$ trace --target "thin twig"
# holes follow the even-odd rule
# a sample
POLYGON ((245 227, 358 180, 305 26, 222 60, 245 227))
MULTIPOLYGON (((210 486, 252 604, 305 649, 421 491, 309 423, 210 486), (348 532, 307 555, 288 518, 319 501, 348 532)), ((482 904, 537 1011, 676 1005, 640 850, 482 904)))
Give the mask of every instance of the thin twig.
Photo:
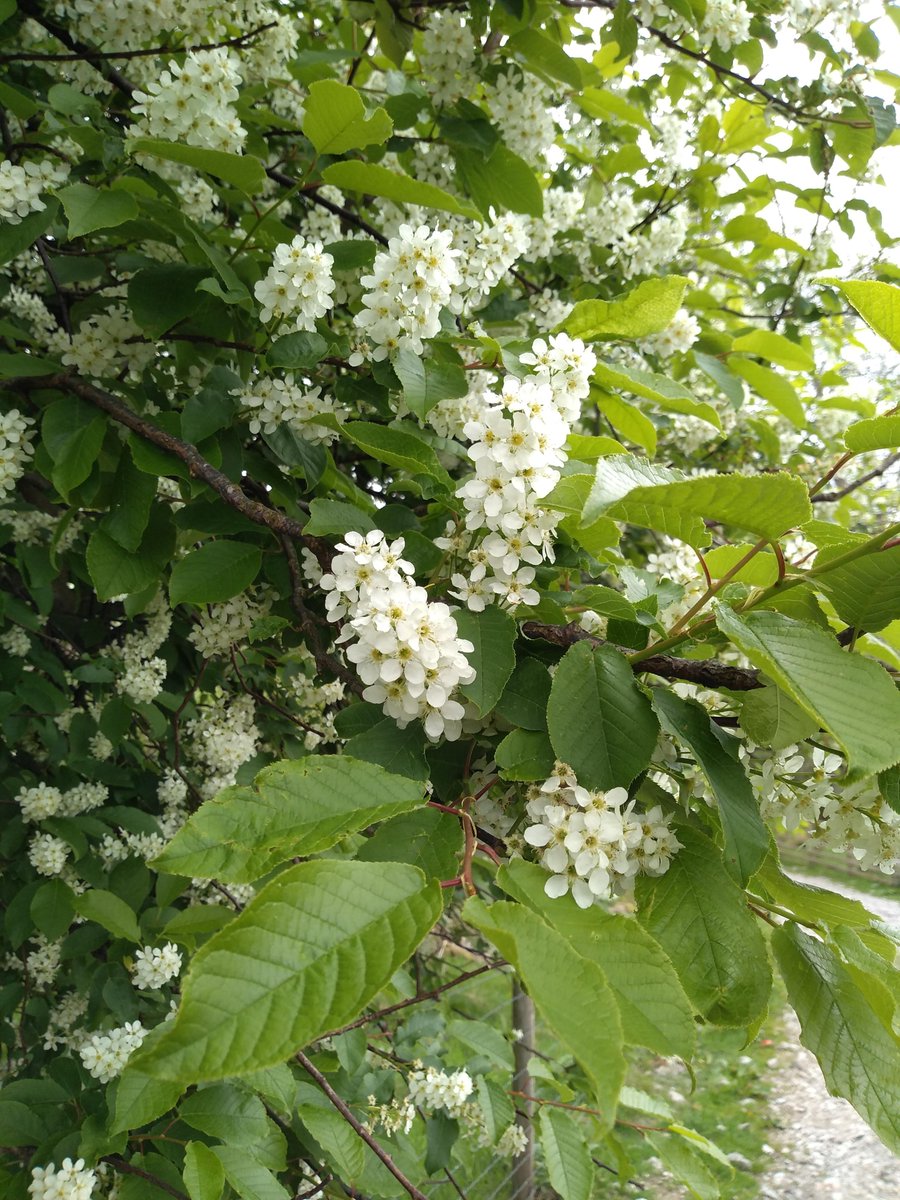
POLYGON ((61 63, 77 61, 86 61, 94 66, 94 60, 128 60, 138 58, 212 50, 242 46, 263 32, 274 27, 278 22, 271 21, 239 36, 218 42, 181 46, 163 46, 119 52, 94 50, 86 46, 78 52, 67 54, 33 53, 19 53, 8 55, 0 55, 0 64, 27 62, 52 62, 61 63))

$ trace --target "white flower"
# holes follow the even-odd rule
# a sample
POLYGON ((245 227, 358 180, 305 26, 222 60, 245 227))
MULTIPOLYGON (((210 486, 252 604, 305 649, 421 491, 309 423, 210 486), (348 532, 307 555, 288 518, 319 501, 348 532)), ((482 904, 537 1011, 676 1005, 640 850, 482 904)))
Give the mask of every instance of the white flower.
POLYGON ((24 415, 17 409, 13 408, 0 415, 0 498, 12 491, 16 482, 24 472, 32 453, 33 421, 24 415))
POLYGON ((317 416, 329 414, 341 420, 346 413, 337 408, 333 399, 322 395, 320 387, 305 386, 295 383, 293 375, 287 375, 284 379, 260 378, 247 386, 240 395, 241 404, 250 418, 249 427, 252 434, 271 434, 282 424, 286 424, 303 439, 314 443, 329 444, 337 435, 336 431, 314 421, 317 416))
POLYGON ((225 48, 209 50, 188 51, 182 65, 172 60, 159 77, 148 82, 146 91, 135 91, 132 112, 140 117, 133 127, 133 135, 157 138, 233 153, 241 153, 246 134, 233 106, 239 95, 239 59, 225 48))
POLYGON ((95 1172, 85 1168, 85 1160, 79 1158, 74 1162, 68 1157, 63 1160, 58 1172, 53 1162, 43 1168, 37 1167, 32 1169, 28 1192, 33 1200, 89 1200, 97 1180, 95 1172))
POLYGON ((106 1034, 93 1034, 78 1050, 84 1066, 92 1076, 99 1079, 101 1083, 106 1083, 120 1075, 133 1051, 140 1046, 147 1032, 138 1020, 113 1029, 106 1034))
POLYGON ((125 366, 135 379, 154 356, 154 346, 145 342, 143 333, 122 305, 103 312, 97 313, 82 321, 71 340, 63 343, 62 363, 75 367, 81 373, 92 379, 114 378, 125 366))
POLYGON ((63 797, 59 789, 42 782, 33 787, 21 788, 15 798, 21 809, 23 820, 30 822, 38 822, 53 816, 59 811, 63 797))
POLYGON ((182 964, 182 957, 176 945, 167 942, 161 949, 147 946, 136 952, 132 972, 132 984, 139 990, 154 990, 160 988, 179 974, 182 964))
POLYGON ((48 158, 39 162, 29 161, 22 163, 14 163, 7 159, 0 161, 0 223, 18 224, 31 213, 44 210, 46 206, 40 198, 41 194, 58 186, 66 180, 69 172, 68 164, 48 158))
POLYGON ((682 308, 664 330, 643 340, 642 348, 661 357, 667 358, 677 353, 686 353, 693 345, 700 333, 700 327, 697 319, 682 308))
POLYGON ((262 307, 261 318, 264 323, 288 321, 293 330, 315 331, 315 321, 325 316, 334 303, 332 295, 336 286, 332 274, 334 257, 324 251, 321 243, 308 241, 299 233, 290 243, 282 243, 276 247, 271 265, 265 277, 255 284, 254 293, 262 307))
POLYGON ((40 834, 33 838, 28 850, 28 858, 37 873, 46 876, 57 876, 63 871, 70 852, 69 846, 61 839, 48 834, 40 834))

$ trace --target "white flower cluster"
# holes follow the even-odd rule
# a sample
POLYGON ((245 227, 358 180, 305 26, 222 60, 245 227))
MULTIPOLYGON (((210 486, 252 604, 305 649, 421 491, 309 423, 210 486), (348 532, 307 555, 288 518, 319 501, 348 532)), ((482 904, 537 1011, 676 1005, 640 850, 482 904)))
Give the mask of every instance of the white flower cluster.
POLYGON ((11 492, 24 471, 32 453, 33 421, 14 408, 0 414, 0 498, 11 492))
MULTIPOLYGON (((467 423, 463 432, 470 441, 469 456, 475 466, 475 475, 456 490, 466 509, 466 528, 473 532, 487 530, 487 536, 468 554, 469 574, 452 574, 453 596, 479 612, 495 597, 512 607, 537 604, 540 595, 532 586, 538 564, 553 557, 552 535, 562 515, 542 503, 557 483, 566 458, 565 443, 589 389, 596 356, 582 341, 561 333, 547 340, 537 339, 522 359, 534 372, 523 380, 508 376, 499 395, 487 394, 494 402, 481 416, 467 423)), ((436 539, 436 544, 447 551, 456 549, 456 538, 436 539)))
POLYGON ((509 68, 485 89, 491 112, 508 147, 528 162, 538 164, 555 140, 556 132, 551 113, 554 97, 533 75, 526 80, 518 69, 509 68))
POLYGON ((30 326, 38 341, 46 342, 58 328, 56 320, 40 297, 32 292, 13 284, 3 300, 10 314, 20 319, 30 326))
POLYGON ((227 653, 231 646, 245 640, 256 622, 268 612, 269 602, 265 596, 255 600, 247 593, 242 593, 230 600, 209 605, 199 613, 199 619, 188 635, 189 639, 204 658, 227 653))
POLYGON ((435 337, 441 331, 441 310, 446 307, 459 312, 459 302, 456 293, 461 283, 458 250, 453 249, 453 234, 448 230, 430 230, 424 225, 415 228, 403 223, 385 250, 376 254, 372 274, 361 277, 361 283, 367 290, 362 299, 362 308, 354 318, 355 327, 376 345, 370 356, 377 361, 387 358, 390 353, 399 349, 409 349, 419 355, 423 350, 423 340, 435 337))
POLYGON ((127 695, 137 703, 149 703, 156 698, 163 689, 168 669, 165 660, 155 656, 147 660, 133 659, 126 661, 124 671, 117 677, 116 688, 119 693, 127 695))
POLYGON ((185 730, 190 758, 205 775, 199 790, 204 799, 209 799, 224 788, 234 784, 237 770, 257 753, 260 741, 260 734, 254 719, 255 713, 253 699, 245 693, 230 699, 220 692, 214 696, 215 703, 201 708, 197 717, 186 723, 185 730))
POLYGON ((314 331, 316 320, 324 317, 333 304, 333 293, 336 286, 332 273, 334 261, 333 256, 324 251, 321 243, 307 240, 300 233, 289 243, 279 244, 274 251, 273 262, 264 278, 256 283, 253 293, 262 307, 261 316, 262 323, 289 321, 294 331, 314 331))
POLYGON ((413 1105, 431 1112, 442 1109, 451 1117, 455 1118, 461 1116, 474 1086, 472 1078, 464 1069, 454 1071, 451 1075, 432 1066, 424 1067, 420 1064, 418 1068, 412 1071, 408 1078, 409 1098, 413 1105))
POLYGON ((68 164, 49 158, 39 161, 27 161, 21 164, 16 164, 7 159, 0 160, 0 223, 18 224, 31 213, 44 210, 46 206, 41 199, 41 193, 64 182, 68 175, 68 164))
POLYGON ((37 822, 56 815, 62 803, 62 792, 57 788, 42 782, 32 787, 21 788, 15 798, 20 807, 23 819, 27 822, 37 822))
POLYGON ((25 964, 28 977, 32 985, 40 989, 45 987, 52 983, 60 964, 62 941, 51 941, 41 934, 30 939, 36 943, 36 948, 27 955, 25 964))
POLYGON ((550 187, 543 194, 544 211, 541 217, 529 218, 530 254, 533 261, 548 257, 553 252, 555 236, 576 226, 584 205, 584 195, 574 188, 550 187))
POLYGON ((83 1065, 93 1077, 99 1079, 101 1083, 106 1083, 120 1075, 132 1053, 141 1045, 147 1032, 139 1021, 132 1021, 105 1034, 97 1033, 88 1038, 80 1048, 79 1052, 83 1065))
POLYGON ((31 649, 31 640, 26 630, 19 626, 13 626, 0 636, 0 645, 7 654, 13 657, 27 658, 31 649))
POLYGON ((716 42, 722 50, 727 51, 733 47, 741 44, 749 38, 752 14, 743 0, 707 0, 706 10, 702 27, 702 36, 709 42, 716 42))
POLYGON ((570 891, 578 906, 586 909, 599 900, 605 900, 640 872, 650 875, 663 875, 680 844, 670 828, 670 819, 658 805, 645 813, 637 812, 624 787, 594 793, 577 784, 577 779, 569 766, 557 762, 554 776, 530 790, 526 806, 529 817, 535 822, 524 830, 525 842, 540 851, 540 862, 551 874, 544 887, 548 896, 557 898, 570 891))
POLYGON ((693 345, 700 333, 699 321, 684 309, 680 309, 666 328, 662 331, 643 340, 641 349, 664 358, 680 353, 687 353, 693 345))
POLYGON ((44 1050, 55 1050, 62 1046, 72 1045, 76 1040, 80 1045, 81 1035, 72 1031, 88 1010, 88 998, 79 991, 72 991, 57 999, 55 1008, 51 1012, 47 1028, 44 1033, 43 1046, 44 1050))
POLYGON ((883 874, 894 874, 900 863, 900 816, 883 799, 871 780, 847 786, 843 782, 843 758, 838 754, 815 747, 807 754, 801 746, 792 746, 777 754, 768 756, 759 764, 760 751, 745 751, 745 760, 751 768, 751 781, 758 796, 763 817, 775 827, 792 834, 802 828, 815 843, 837 853, 851 853, 863 869, 878 868, 883 874))
POLYGON ((239 95, 238 86, 241 81, 237 58, 224 48, 188 52, 182 65, 172 60, 157 80, 148 82, 146 91, 135 91, 134 98, 137 102, 131 111, 141 117, 133 128, 134 135, 153 137, 233 153, 241 153, 246 134, 233 106, 239 95))
POLYGON ((350 531, 339 544, 329 572, 321 577, 321 587, 325 590, 328 618, 333 621, 348 618, 338 642, 354 640, 346 652, 366 686, 362 694, 367 701, 378 705, 403 728, 419 717, 429 738, 435 742, 442 736, 454 741, 460 736, 465 706, 452 697, 459 685, 474 681, 475 672, 464 656, 474 650, 472 643, 459 637, 456 621, 447 604, 429 601, 427 590, 415 584, 412 565, 403 559, 404 541, 400 537, 390 544, 379 529, 363 535, 350 531))
POLYGON ((430 15, 418 55, 419 64, 423 79, 435 107, 449 105, 471 92, 477 80, 475 66, 477 47, 471 30, 464 17, 457 12, 439 11, 430 15))
POLYGON ((147 946, 136 952, 132 969, 132 985, 139 990, 157 990, 179 975, 182 964, 182 957, 176 945, 169 941, 161 949, 147 946))
POLYGON ((460 253, 458 262, 461 278, 458 296, 463 306, 469 306, 490 293, 519 258, 528 251, 530 242, 529 230, 533 222, 517 214, 507 213, 500 216, 493 216, 490 224, 479 227, 469 222, 459 221, 454 226, 453 246, 460 253))
POLYGON ((168 669, 165 660, 157 656, 156 652, 164 643, 171 627, 172 615, 161 592, 147 609, 145 628, 128 633, 116 646, 111 648, 111 654, 120 659, 123 668, 116 680, 117 692, 130 696, 136 703, 149 703, 162 691, 168 669))
POLYGON ((623 275, 628 278, 644 274, 653 274, 671 262, 680 251, 686 239, 689 220, 687 212, 682 209, 675 209, 654 221, 640 233, 629 233, 624 236, 616 250, 616 256, 621 262, 623 275))
POLYGON ((308 382, 295 383, 292 373, 281 379, 259 377, 244 388, 240 395, 240 402, 249 420, 250 432, 272 434, 281 424, 286 424, 304 440, 320 444, 330 444, 337 435, 336 431, 315 422, 315 418, 327 414, 342 419, 347 413, 339 408, 332 397, 322 394, 321 386, 311 387, 308 382))
POLYGON ((81 323, 73 335, 71 342, 65 341, 58 334, 63 364, 75 367, 79 372, 92 379, 114 378, 126 366, 135 378, 153 358, 155 352, 153 346, 145 342, 143 333, 122 305, 109 310, 92 315, 81 323))
POLYGON ((94 1170, 86 1169, 84 1159, 78 1159, 74 1162, 68 1157, 64 1158, 58 1171, 52 1162, 45 1167, 36 1167, 32 1169, 28 1191, 32 1200, 90 1200, 97 1178, 94 1170))
POLYGON ((68 844, 61 839, 48 834, 38 834, 32 840, 29 846, 28 853, 29 862, 38 874, 50 877, 60 875, 65 868, 70 850, 68 844))

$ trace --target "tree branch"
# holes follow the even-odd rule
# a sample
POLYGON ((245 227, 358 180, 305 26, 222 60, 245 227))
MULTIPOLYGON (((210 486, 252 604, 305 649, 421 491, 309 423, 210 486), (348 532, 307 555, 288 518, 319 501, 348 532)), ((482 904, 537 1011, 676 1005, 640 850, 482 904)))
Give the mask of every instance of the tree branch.
POLYGON ((91 61, 97 56, 97 51, 72 36, 65 27, 48 17, 33 3, 28 0, 19 0, 19 10, 38 24, 70 50, 75 58, 84 60, 130 99, 138 88, 113 67, 104 62, 91 61))
MULTIPOLYGON (((64 62, 86 61, 93 66, 96 60, 128 60, 143 57, 159 56, 180 53, 215 50, 222 48, 240 47, 260 34, 276 25, 276 21, 271 21, 244 34, 217 42, 180 46, 158 46, 150 48, 116 52, 93 50, 85 46, 81 51, 67 54, 33 53, 20 53, 0 56, 0 64, 27 62, 64 62)), ((58 40, 64 40, 54 33, 58 40)))
MULTIPOLYGON (((314 187, 300 193, 304 199, 323 208, 366 233, 381 245, 388 246, 388 239, 371 225, 351 211, 336 204, 319 195, 314 187)), ((266 174, 274 181, 288 188, 296 188, 298 181, 276 168, 266 168, 266 174)))
POLYGON ((118 1155, 108 1155, 102 1160, 113 1166, 117 1171, 144 1179, 160 1190, 167 1193, 178 1200, 191 1200, 186 1194, 157 1176, 133 1165, 118 1155))
POLYGON ((811 503, 836 502, 872 480, 885 474, 889 469, 900 461, 900 451, 889 456, 882 465, 870 471, 842 488, 829 492, 822 492, 811 497, 811 503))
POLYGON ((425 1194, 412 1183, 395 1164, 390 1156, 357 1118, 349 1107, 331 1086, 327 1079, 301 1050, 295 1056, 297 1061, 316 1083, 329 1100, 355 1132, 370 1148, 411 1198, 411 1200, 428 1200, 425 1194))
MULTIPOLYGON (((757 670, 732 666, 715 660, 694 660, 658 654, 646 658, 634 664, 633 668, 636 673, 649 673, 663 678, 685 681, 713 688, 724 688, 735 691, 755 690, 764 686, 757 670)), ((595 637, 574 622, 565 626, 548 625, 535 621, 526 621, 522 628, 526 636, 541 639, 563 648, 567 648, 579 641, 588 641, 595 645, 604 644, 602 640, 595 637)))

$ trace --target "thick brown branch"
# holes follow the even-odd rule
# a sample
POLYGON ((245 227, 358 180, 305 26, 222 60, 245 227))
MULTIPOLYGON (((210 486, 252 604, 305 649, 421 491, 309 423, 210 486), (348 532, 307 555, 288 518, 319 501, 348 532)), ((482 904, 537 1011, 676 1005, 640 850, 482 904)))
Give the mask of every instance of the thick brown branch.
MULTIPOLYGON (((715 660, 694 660, 659 654, 644 659, 633 666, 636 673, 649 673, 663 678, 686 681, 713 688, 724 688, 736 691, 746 691, 760 688, 764 685, 757 670, 732 666, 715 660)), ((526 621, 523 626, 525 636, 542 639, 565 649, 583 639, 597 645, 602 644, 602 640, 593 636, 575 623, 562 626, 544 624, 534 621, 526 621)))
POLYGON ((331 1086, 327 1079, 303 1052, 299 1051, 296 1055, 296 1060, 316 1083, 328 1099, 354 1131, 370 1148, 411 1198, 411 1200, 427 1200, 426 1195, 398 1168, 389 1154, 357 1118, 345 1102, 331 1086))

